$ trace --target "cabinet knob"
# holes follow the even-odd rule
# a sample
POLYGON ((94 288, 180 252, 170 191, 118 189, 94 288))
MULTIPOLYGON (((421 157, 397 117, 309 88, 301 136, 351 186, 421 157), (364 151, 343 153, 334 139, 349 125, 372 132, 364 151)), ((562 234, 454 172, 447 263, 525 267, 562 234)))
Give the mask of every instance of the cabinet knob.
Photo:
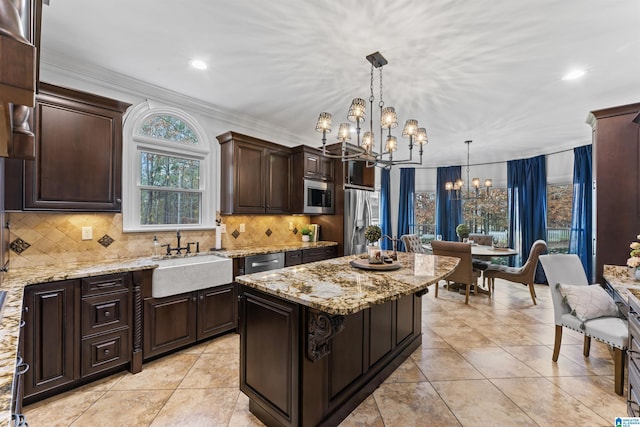
POLYGON ((109 349, 105 349, 104 351, 105 355, 106 355, 110 354, 110 350, 109 349))
POLYGON ((116 201, 117 204, 121 204, 122 202, 123 201, 119 198, 117 198, 116 201))
POLYGON ((204 296, 202 295, 200 295, 199 299, 202 300, 204 300, 204 296))
POLYGON ((109 311, 105 311, 104 314, 105 317, 109 317, 110 316, 110 312, 109 311))

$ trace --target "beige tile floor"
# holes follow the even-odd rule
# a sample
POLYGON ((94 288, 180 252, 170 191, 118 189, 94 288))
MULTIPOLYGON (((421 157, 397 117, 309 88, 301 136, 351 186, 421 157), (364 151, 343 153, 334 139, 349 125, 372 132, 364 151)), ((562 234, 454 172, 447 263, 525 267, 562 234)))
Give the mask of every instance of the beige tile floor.
MULTIPOLYGON (((554 364, 551 359, 554 336, 553 313, 548 286, 536 286, 538 305, 533 307, 527 287, 497 280, 495 295, 490 299, 484 295, 472 297, 469 306, 464 306, 464 295, 442 290, 436 300, 433 290, 423 297, 423 345, 343 422, 341 426, 432 426, 533 425, 612 426, 616 416, 626 416, 625 398, 613 393, 613 363, 607 346, 593 342, 589 359, 582 357, 582 335, 565 330, 559 361, 554 364)), ((51 426, 256 426, 263 425, 248 412, 248 398, 238 391, 239 343, 238 335, 230 334, 148 363, 140 374, 120 373, 80 388, 26 407, 24 411, 30 427, 51 426)))

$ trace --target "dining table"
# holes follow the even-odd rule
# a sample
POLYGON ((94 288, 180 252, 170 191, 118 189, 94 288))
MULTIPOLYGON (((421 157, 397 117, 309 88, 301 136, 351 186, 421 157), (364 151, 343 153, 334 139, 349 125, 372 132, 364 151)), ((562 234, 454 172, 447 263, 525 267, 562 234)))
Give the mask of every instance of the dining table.
MULTIPOLYGON (((483 245, 479 245, 474 243, 470 243, 472 257, 482 257, 482 261, 486 260, 487 257, 509 257, 517 255, 519 252, 515 249, 507 247, 503 247, 483 245)), ((484 279, 482 279, 483 285, 479 284, 472 286, 471 293, 476 294, 482 294, 491 295, 491 291, 484 286, 484 279)), ((453 286, 448 286, 449 289, 454 291, 463 289, 464 285, 450 284, 453 286)), ((429 252, 433 251, 430 244, 422 245, 429 252)))

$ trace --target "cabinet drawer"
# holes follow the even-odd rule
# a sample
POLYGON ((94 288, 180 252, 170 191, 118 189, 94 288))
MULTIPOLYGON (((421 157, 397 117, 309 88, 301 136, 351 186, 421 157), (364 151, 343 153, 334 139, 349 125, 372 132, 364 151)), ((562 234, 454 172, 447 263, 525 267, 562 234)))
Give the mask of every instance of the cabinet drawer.
POLYGON ((129 296, 128 292, 120 292, 102 295, 89 297, 82 299, 82 337, 108 331, 118 328, 128 326, 129 318, 129 296))
POLYGON ((87 375, 96 373, 129 362, 129 328, 118 331, 93 337, 82 340, 82 361, 81 374, 83 377, 87 375))
POLYGON ((302 250, 297 250, 293 251, 289 251, 285 252, 285 267, 293 266, 298 265, 302 263, 302 250))
POLYGON ((332 258, 336 256, 337 250, 337 246, 327 246, 329 247, 324 247, 308 249, 303 250, 302 258, 302 262, 306 263, 324 260, 332 258))
POLYGON ((130 281, 130 273, 122 273, 120 274, 116 274, 110 275, 89 277, 82 279, 82 295, 83 297, 87 296, 119 291, 128 290, 130 281))

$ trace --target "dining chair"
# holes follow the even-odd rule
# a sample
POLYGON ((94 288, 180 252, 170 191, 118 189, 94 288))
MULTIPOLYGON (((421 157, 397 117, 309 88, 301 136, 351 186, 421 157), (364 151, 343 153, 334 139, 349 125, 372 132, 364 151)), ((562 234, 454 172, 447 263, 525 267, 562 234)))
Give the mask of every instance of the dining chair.
MULTIPOLYGON (((472 264, 471 245, 459 242, 437 241, 433 240, 431 243, 433 254, 436 255, 448 256, 460 258, 460 262, 452 273, 446 277, 447 282, 456 282, 466 285, 466 291, 465 304, 469 304, 469 299, 471 286, 477 286, 477 281, 480 275, 479 271, 474 269, 472 264)), ((437 298, 439 285, 436 282, 435 297, 437 298)))
POLYGON ((472 241, 476 244, 486 246, 492 246, 493 242, 493 236, 488 234, 476 234, 473 233, 469 234, 468 239, 472 241))
POLYGON ((537 305, 535 289, 534 284, 536 268, 538 263, 539 256, 548 249, 545 240, 538 240, 533 243, 530 251, 528 259, 522 267, 512 267, 495 264, 490 264, 483 272, 484 277, 488 280, 488 286, 493 294, 495 291, 495 279, 500 278, 511 282, 520 283, 528 286, 534 305, 537 305))
MULTIPOLYGON (((618 315, 608 316, 601 316, 602 308, 591 315, 598 317, 582 320, 591 316, 582 309, 581 318, 571 313, 575 310, 565 301, 560 284, 565 285, 574 285, 569 288, 583 289, 587 291, 593 291, 597 289, 587 289, 599 284, 590 285, 578 256, 574 254, 552 254, 550 255, 541 255, 540 260, 546 275, 551 293, 554 311, 555 331, 555 340, 552 361, 557 362, 561 344, 563 327, 567 327, 584 335, 583 353, 584 357, 589 357, 591 338, 606 343, 614 349, 614 389, 617 394, 622 395, 624 386, 624 364, 628 343, 628 321, 618 315)), ((602 291, 585 293, 585 298, 590 303, 583 305, 588 309, 595 306, 596 298, 601 300, 599 306, 606 304, 613 305, 613 313, 618 313, 612 298, 601 287, 602 291)))
POLYGON ((405 252, 420 253, 426 253, 428 252, 422 245, 420 238, 417 234, 404 234, 400 238, 405 248, 405 252))

